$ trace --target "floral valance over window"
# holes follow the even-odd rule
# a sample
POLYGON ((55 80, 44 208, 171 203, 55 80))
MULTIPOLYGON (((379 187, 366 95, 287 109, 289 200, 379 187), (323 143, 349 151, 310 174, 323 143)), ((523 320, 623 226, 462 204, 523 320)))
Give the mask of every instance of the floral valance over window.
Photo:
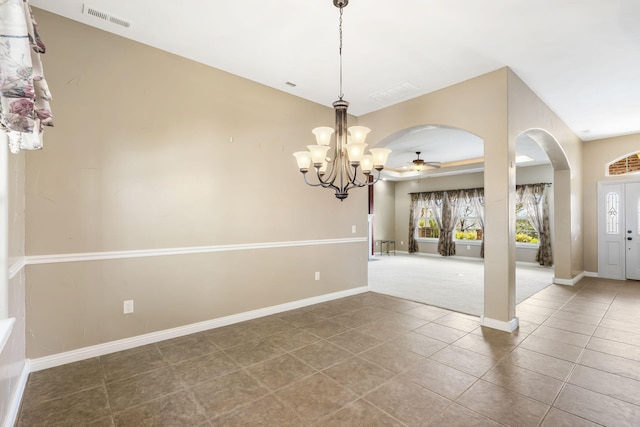
POLYGON ((40 39, 37 26, 27 0, 0 0, 0 130, 8 133, 10 150, 15 153, 22 149, 35 150, 42 148, 42 134, 44 126, 53 126, 51 110, 49 104, 51 97, 43 72, 40 54, 45 52, 45 47, 40 39))

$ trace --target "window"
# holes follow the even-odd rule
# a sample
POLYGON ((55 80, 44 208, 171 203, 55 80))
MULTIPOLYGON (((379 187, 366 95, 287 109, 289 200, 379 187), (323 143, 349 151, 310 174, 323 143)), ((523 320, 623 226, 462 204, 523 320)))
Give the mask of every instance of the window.
POLYGON ((635 152, 637 153, 632 153, 621 159, 612 162, 607 165, 607 175, 610 176, 631 174, 635 174, 640 172, 640 152, 635 152))
POLYGON ((516 242, 520 243, 524 243, 539 244, 539 237, 538 233, 530 222, 527 212, 522 203, 516 203, 516 242))
POLYGON ((476 212, 476 207, 469 203, 465 203, 460 208, 459 218, 456 224, 455 231, 456 231, 455 240, 482 240, 482 227, 480 226, 476 212))
POLYGON ((418 221, 418 238, 438 238, 440 234, 440 230, 437 224, 433 210, 430 208, 421 208, 420 215, 418 221))
POLYGON ((614 235, 619 234, 619 197, 618 193, 611 192, 606 195, 606 210, 607 214, 606 219, 606 234, 614 235))
MULTIPOLYGON (((460 207, 460 214, 455 229, 455 240, 483 240, 483 231, 478 219, 476 208, 472 203, 465 204, 460 207)), ((528 217, 527 213, 522 203, 516 204, 516 242, 521 243, 539 244, 539 236, 528 217)), ((431 208, 422 208, 418 219, 417 238, 438 238, 440 234, 440 230, 437 225, 434 214, 431 208)), ((608 220, 612 220, 611 216, 608 220)))
MULTIPOLYGON (((484 257, 484 240, 485 208, 484 188, 468 189, 412 193, 409 215, 409 224, 408 253, 420 252, 418 239, 438 239, 438 253, 443 256, 456 255, 456 241, 461 242, 477 241, 480 247, 480 256, 484 257)), ((540 265, 549 266, 553 263, 551 247, 551 235, 549 217, 548 194, 549 183, 516 185, 516 221, 515 240, 518 245, 534 246, 537 250, 536 260, 540 265)))

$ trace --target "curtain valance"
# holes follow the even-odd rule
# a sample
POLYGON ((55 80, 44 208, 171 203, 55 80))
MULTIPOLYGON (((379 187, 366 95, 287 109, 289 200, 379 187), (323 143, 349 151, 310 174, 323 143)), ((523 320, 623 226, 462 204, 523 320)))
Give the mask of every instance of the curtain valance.
POLYGON ((2 0, 0 4, 0 131, 6 132, 9 137, 9 148, 15 153, 21 149, 34 150, 42 148, 42 134, 44 126, 53 126, 51 110, 49 104, 51 97, 43 72, 40 54, 45 52, 45 47, 40 38, 37 26, 27 0, 2 0))

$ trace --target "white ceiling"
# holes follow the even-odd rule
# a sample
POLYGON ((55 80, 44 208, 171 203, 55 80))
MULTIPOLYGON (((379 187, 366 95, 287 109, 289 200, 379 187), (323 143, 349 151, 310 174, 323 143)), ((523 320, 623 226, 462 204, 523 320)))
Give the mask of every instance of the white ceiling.
MULTIPOLYGON (((508 66, 584 141, 640 132, 640 0, 352 0, 344 10, 344 96, 350 103, 350 113, 357 116, 508 66)), ((191 0, 173 1, 145 0, 92 0, 86 5, 133 23, 128 29, 83 13, 83 0, 30 0, 31 5, 229 72, 327 106, 338 98, 338 10, 330 0, 191 0)), ((46 28, 40 28, 46 45, 46 28)))

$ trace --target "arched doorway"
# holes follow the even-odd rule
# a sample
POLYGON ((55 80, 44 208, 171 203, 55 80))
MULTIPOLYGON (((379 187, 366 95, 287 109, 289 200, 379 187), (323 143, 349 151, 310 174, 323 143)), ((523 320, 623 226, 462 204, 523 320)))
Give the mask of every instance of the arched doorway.
MULTIPOLYGON (((373 205, 374 218, 373 243, 393 238, 400 253, 408 251, 409 208, 409 193, 418 192, 483 187, 483 139, 461 129, 431 125, 422 125, 398 131, 384 139, 376 146, 392 148, 399 160, 390 163, 391 174, 387 172, 387 181, 376 184, 373 205), (411 159, 416 157, 415 151, 420 151, 426 161, 441 161, 441 168, 427 168, 422 174, 411 170, 411 159), (442 157, 437 153, 444 147, 458 156, 458 159, 442 157)), ((566 157, 551 135, 539 129, 532 129, 519 135, 517 145, 517 162, 522 158, 529 159, 519 166, 536 166, 549 169, 555 183, 557 172, 569 169, 566 157)), ((471 311, 449 306, 440 302, 422 301, 434 305, 481 316, 484 293, 484 278, 482 274, 467 273, 467 278, 459 271, 452 271, 459 282, 475 280, 480 287, 476 297, 479 308, 471 311)), ((480 242, 457 240, 457 255, 474 260, 483 268, 483 260, 480 256, 480 242)), ((417 238, 420 255, 437 255, 437 238, 417 238)), ((397 283, 408 276, 407 270, 414 267, 404 264, 390 282, 397 283)), ((416 295, 389 292, 386 288, 386 293, 420 301, 416 295)), ((377 244, 373 246, 379 258, 387 255, 383 248, 377 244)), ((558 205, 555 201, 557 195, 553 198, 554 218, 561 217, 563 213, 558 211, 558 205)), ((546 285, 551 283, 552 273, 546 272, 546 285)), ((463 288, 462 292, 469 294, 471 288, 463 288)), ((429 277, 429 272, 423 272, 422 277, 429 277)), ((375 282, 376 277, 370 277, 370 283, 375 282)), ((550 181, 544 177, 537 181, 550 181)), ((561 175, 560 180, 569 178, 561 175)), ((537 178, 529 178, 533 183, 537 178)), ((562 186, 569 186, 567 181, 562 186)))
POLYGON ((536 144, 546 155, 553 169, 552 245, 554 253, 554 275, 553 282, 557 284, 574 284, 571 271, 571 193, 570 178, 571 169, 567 156, 557 140, 550 133, 543 129, 536 128, 526 130, 517 135, 517 142, 521 144, 531 142, 536 144))
MULTIPOLYGON (((375 291, 414 300, 450 309, 442 300, 434 300, 435 295, 446 300, 447 296, 440 292, 432 292, 426 300, 421 292, 428 291, 429 287, 417 288, 411 283, 424 283, 433 271, 428 264, 436 262, 453 264, 454 257, 441 257, 438 248, 439 229, 433 226, 434 220, 427 217, 417 220, 425 223, 410 232, 410 193, 462 189, 474 189, 483 187, 484 140, 476 135, 463 129, 440 125, 426 124, 400 130, 386 137, 376 146, 389 148, 393 150, 385 170, 386 181, 377 183, 374 189, 374 216, 373 239, 378 261, 386 261, 394 257, 377 244, 381 240, 394 239, 399 254, 409 252, 409 240, 414 240, 418 248, 413 259, 398 260, 397 270, 384 274, 390 274, 389 279, 377 277, 379 263, 370 269, 370 288, 375 291), (377 278, 379 282, 395 284, 393 288, 381 289, 371 285, 377 278)), ((456 242, 457 254, 467 257, 473 268, 481 270, 479 274, 470 271, 466 277, 455 267, 450 267, 457 272, 453 276, 458 280, 474 277, 477 308, 461 309, 456 311, 479 315, 482 309, 483 291, 483 260, 481 256, 482 240, 482 231, 474 216, 475 209, 471 208, 466 216, 455 221, 463 223, 466 237, 464 243, 456 242)))

